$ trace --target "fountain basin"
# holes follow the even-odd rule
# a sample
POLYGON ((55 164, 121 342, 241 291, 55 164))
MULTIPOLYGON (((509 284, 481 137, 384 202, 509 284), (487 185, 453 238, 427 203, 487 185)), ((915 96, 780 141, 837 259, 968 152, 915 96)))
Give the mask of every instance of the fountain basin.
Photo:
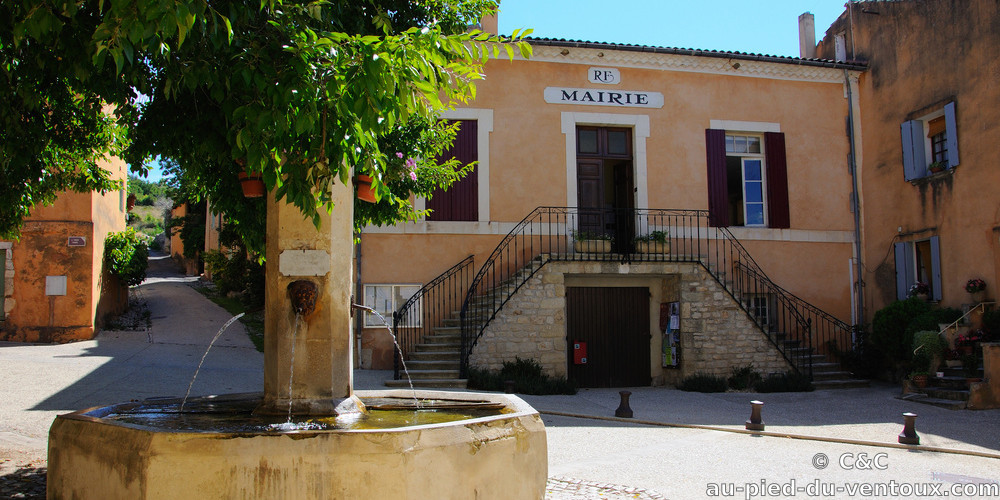
MULTIPOLYGON (((538 413, 517 396, 501 394, 418 391, 417 398, 496 402, 505 405, 502 414, 452 422, 383 429, 212 432, 164 429, 101 418, 128 404, 80 411, 57 417, 49 433, 48 499, 198 499, 240 498, 255 499, 400 498, 504 498, 543 499, 547 472, 547 448, 544 426, 538 413)), ((413 394, 408 391, 357 391, 359 398, 409 398, 413 394)))

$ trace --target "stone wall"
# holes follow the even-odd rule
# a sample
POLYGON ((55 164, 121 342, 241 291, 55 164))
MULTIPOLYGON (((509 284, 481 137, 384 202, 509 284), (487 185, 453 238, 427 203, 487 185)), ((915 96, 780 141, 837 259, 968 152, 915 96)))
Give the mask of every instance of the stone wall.
POLYGON ((757 370, 766 373, 787 371, 790 367, 778 351, 726 291, 698 264, 680 263, 550 262, 534 275, 506 305, 486 330, 471 353, 470 366, 498 370, 504 361, 513 361, 516 357, 536 359, 551 376, 567 376, 566 286, 649 286, 651 294, 651 327, 657 329, 659 302, 681 301, 681 368, 663 368, 658 360, 663 336, 654 333, 651 340, 651 374, 654 385, 675 384, 682 378, 697 373, 707 373, 728 376, 732 367, 740 367, 752 363, 757 370))

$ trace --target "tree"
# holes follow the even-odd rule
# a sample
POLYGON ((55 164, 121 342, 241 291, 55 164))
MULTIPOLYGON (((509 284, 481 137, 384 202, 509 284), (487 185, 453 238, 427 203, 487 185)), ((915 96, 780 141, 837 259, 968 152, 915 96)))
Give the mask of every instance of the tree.
MULTIPOLYGON (((322 211, 332 210, 328 186, 348 180, 351 170, 373 176, 375 192, 385 200, 364 216, 373 221, 389 221, 413 216, 406 207, 407 189, 425 188, 428 181, 444 185, 455 179, 454 164, 436 162, 435 150, 448 135, 447 126, 434 118, 438 109, 474 96, 474 83, 489 55, 513 57, 515 46, 527 58, 531 48, 519 38, 528 32, 504 39, 464 28, 497 9, 496 0, 340 0, 318 1, 248 0, 163 0, 136 2, 121 0, 13 0, 0 5, 0 48, 4 70, 0 94, 21 106, 1 109, 3 126, 44 115, 71 98, 85 104, 72 109, 89 120, 79 127, 82 137, 107 139, 86 145, 102 154, 121 152, 135 170, 153 155, 172 159, 230 220, 239 221, 254 204, 237 196, 237 171, 261 172, 267 187, 317 222, 322 211), (421 158, 424 180, 412 185, 396 177, 394 137, 421 137, 419 145, 408 149, 406 158, 421 158), (18 87, 29 80, 52 81, 40 98, 18 87), (116 121, 107 120, 99 104, 112 105, 116 121)), ((68 177, 87 171, 83 160, 71 162, 68 177)), ((4 151, 4 170, 23 171, 4 151)), ((52 134, 51 128, 23 131, 35 138, 52 134)), ((93 187, 109 188, 99 174, 91 173, 93 187)), ((30 207, 33 201, 22 198, 17 205, 30 207)), ((63 149, 80 151, 80 144, 71 144, 63 149)), ((47 169, 54 165, 44 158, 38 161, 47 169)), ((255 251, 260 242, 246 242, 255 251)), ((19 226, 19 217, 7 225, 19 226)))

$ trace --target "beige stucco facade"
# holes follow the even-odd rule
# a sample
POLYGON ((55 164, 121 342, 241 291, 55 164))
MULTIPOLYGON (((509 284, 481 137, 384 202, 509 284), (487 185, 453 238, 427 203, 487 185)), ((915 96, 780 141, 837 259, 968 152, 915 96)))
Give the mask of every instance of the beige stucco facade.
MULTIPOLYGON (((126 194, 124 189, 101 194, 96 192, 83 193, 65 192, 51 206, 35 207, 23 226, 19 241, 0 242, 0 249, 6 253, 4 297, 3 337, 8 340, 35 342, 62 342, 93 338, 107 315, 120 312, 127 303, 127 289, 105 271, 103 263, 104 240, 108 233, 125 230, 126 224, 126 194)), ((120 159, 113 159, 102 165, 116 180, 126 180, 126 166, 120 159)))
MULTIPOLYGON (((576 132, 578 125, 629 129, 633 208, 709 210, 709 183, 706 159, 706 129, 761 136, 766 133, 783 133, 787 165, 788 227, 730 226, 730 230, 774 282, 847 323, 852 323, 852 265, 855 227, 851 208, 850 143, 844 127, 849 107, 848 86, 856 93, 860 67, 785 58, 721 57, 717 54, 662 50, 638 50, 607 44, 580 44, 542 40, 533 42, 533 58, 489 61, 475 100, 444 113, 445 118, 478 121, 478 221, 424 221, 383 228, 369 228, 362 234, 358 261, 361 289, 372 284, 424 284, 470 254, 479 267, 509 231, 536 207, 579 207, 576 132), (575 91, 580 98, 587 90, 619 102, 602 103, 558 102, 560 94, 575 91), (628 92, 662 96, 662 105, 619 106, 628 92), (617 75, 611 84, 593 81, 594 70, 613 70, 617 75)), ((392 368, 392 343, 383 331, 365 328, 361 333, 361 364, 367 368, 392 368)), ((556 349, 565 354, 565 331, 561 343, 556 349)), ((565 373, 565 368, 552 367, 552 373, 565 373)))
POLYGON ((848 10, 831 26, 819 46, 819 57, 834 58, 838 36, 846 58, 866 63, 870 68, 859 79, 861 147, 859 166, 863 208, 863 245, 866 321, 870 321, 873 313, 901 295, 914 279, 927 281, 938 290, 932 298, 943 306, 959 308, 974 301, 963 287, 970 278, 986 280, 988 297, 996 298, 1000 279, 1000 204, 994 186, 1000 185, 1000 173, 994 165, 995 125, 1000 119, 1000 90, 996 85, 995 55, 1000 39, 995 27, 1000 18, 1000 6, 988 0, 972 0, 965 2, 933 1, 877 2, 848 2, 848 10), (957 151, 948 151, 955 163, 941 173, 931 174, 923 169, 933 161, 928 129, 931 120, 942 116, 949 104, 954 105, 955 130, 946 130, 950 140, 957 139, 957 151), (907 181, 904 163, 903 127, 906 122, 918 124, 921 148, 927 151, 916 178, 907 181), (923 277, 912 260, 915 246, 935 239, 939 247, 928 275, 923 277))

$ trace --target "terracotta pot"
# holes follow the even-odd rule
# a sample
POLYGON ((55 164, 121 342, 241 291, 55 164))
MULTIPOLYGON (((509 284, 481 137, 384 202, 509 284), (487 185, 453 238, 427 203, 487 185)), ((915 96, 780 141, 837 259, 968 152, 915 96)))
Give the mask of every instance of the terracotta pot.
POLYGON ((357 195, 357 199, 371 203, 376 203, 377 200, 371 186, 372 182, 372 178, 368 175, 358 174, 356 177, 357 195))
POLYGON ((241 171, 238 174, 244 196, 248 198, 255 198, 264 196, 266 192, 265 186, 260 173, 248 173, 241 171))

